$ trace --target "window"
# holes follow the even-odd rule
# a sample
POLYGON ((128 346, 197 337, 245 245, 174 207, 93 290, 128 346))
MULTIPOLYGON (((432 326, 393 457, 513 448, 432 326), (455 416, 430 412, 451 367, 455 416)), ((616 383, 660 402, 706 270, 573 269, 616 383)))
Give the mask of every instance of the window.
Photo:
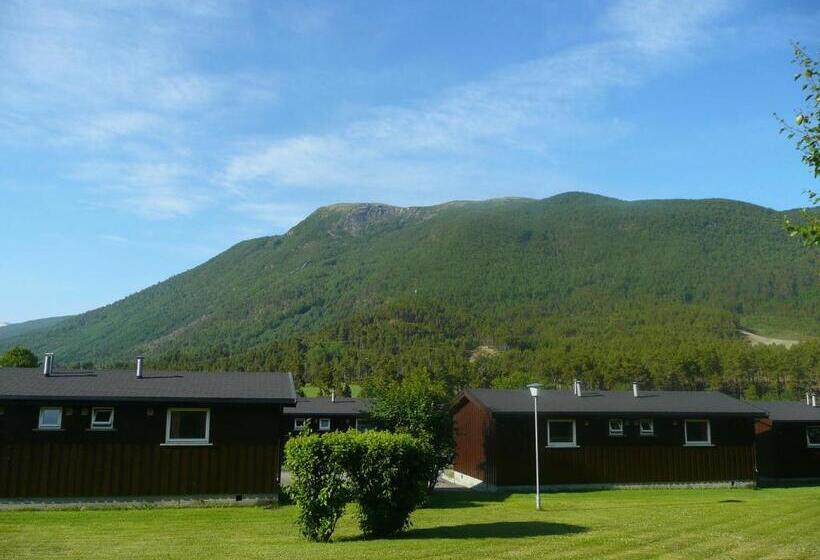
POLYGON ((91 430, 98 430, 113 429, 114 413, 114 408, 98 408, 94 407, 91 412, 91 430))
POLYGON ((807 438, 807 443, 808 447, 816 448, 820 446, 820 424, 815 426, 808 426, 806 430, 807 438))
POLYGON ((609 436, 624 436, 624 424, 622 419, 609 419, 609 436))
POLYGON ((62 407, 41 407, 39 415, 38 429, 43 430, 57 430, 61 429, 62 413, 62 407))
POLYGON ((166 429, 166 444, 183 445, 209 444, 210 409, 204 408, 171 408, 167 410, 166 429))
POLYGON ((577 447, 576 442, 576 428, 574 420, 549 420, 547 433, 548 437, 548 447, 577 447))
POLYGON ((360 419, 356 419, 356 428, 359 432, 363 432, 373 430, 374 426, 372 422, 368 420, 360 419))
POLYGON ((690 446, 711 446, 711 437, 710 422, 707 420, 685 420, 685 445, 690 446))
POLYGON ((654 424, 653 419, 640 419, 639 423, 640 433, 641 436, 650 436, 654 435, 654 424))
POLYGON ((321 418, 319 421, 319 431, 329 431, 331 427, 330 419, 328 418, 321 418))
POLYGON ((295 418, 294 421, 294 430, 297 431, 301 431, 305 429, 306 425, 306 423, 305 418, 295 418))

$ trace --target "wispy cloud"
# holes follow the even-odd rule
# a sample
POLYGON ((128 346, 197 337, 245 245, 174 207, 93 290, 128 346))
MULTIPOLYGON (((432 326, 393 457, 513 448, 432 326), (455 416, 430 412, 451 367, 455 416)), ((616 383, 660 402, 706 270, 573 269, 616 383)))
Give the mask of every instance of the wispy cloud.
POLYGON ((727 10, 727 2, 720 0, 699 2, 693 5, 669 1, 640 2, 629 0, 617 4, 602 16, 600 24, 606 31, 600 40, 497 71, 486 78, 446 90, 437 97, 406 106, 374 107, 362 118, 331 132, 294 135, 259 144, 233 156, 218 179, 232 191, 251 192, 256 188, 269 190, 284 186, 315 189, 358 186, 365 189, 439 188, 442 175, 452 181, 454 168, 473 167, 473 173, 458 172, 463 180, 472 180, 485 167, 483 163, 506 153, 548 159, 562 143, 595 142, 627 133, 631 125, 618 119, 603 118, 600 109, 608 92, 639 83, 677 56, 708 38, 711 23, 727 10))
POLYGON ((206 197, 202 193, 203 182, 189 184, 205 174, 207 158, 189 157, 191 139, 222 115, 253 104, 271 102, 276 97, 275 78, 235 70, 219 72, 201 62, 211 39, 232 18, 231 8, 219 2, 169 3, 124 0, 114 3, 93 0, 31 3, 11 0, 0 7, 0 144, 41 146, 72 152, 77 161, 70 178, 84 177, 80 184, 107 205, 155 218, 187 214, 201 206, 206 197), (183 176, 167 174, 171 166, 193 168, 183 176), (109 172, 92 174, 112 168, 132 175, 115 177, 109 172))

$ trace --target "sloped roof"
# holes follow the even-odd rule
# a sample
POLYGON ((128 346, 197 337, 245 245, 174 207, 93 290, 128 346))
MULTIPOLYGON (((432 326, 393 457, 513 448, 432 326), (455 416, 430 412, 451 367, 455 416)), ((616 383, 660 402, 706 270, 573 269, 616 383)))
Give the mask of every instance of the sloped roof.
POLYGON ((768 413, 769 417, 772 421, 795 422, 820 422, 820 407, 813 407, 806 404, 805 401, 747 401, 750 405, 755 407, 768 413))
MULTIPOLYGON (((636 415, 642 414, 663 415, 695 415, 699 414, 728 415, 765 416, 765 412, 742 401, 720 392, 712 391, 650 391, 640 390, 638 398, 634 397, 631 391, 599 391, 585 390, 580 397, 574 395, 571 391, 541 390, 538 400, 539 412, 558 415, 581 414, 613 414, 636 415)), ((533 413, 533 399, 527 389, 515 390, 471 389, 464 391, 464 396, 473 399, 495 413, 505 414, 512 413, 533 413)))
POLYGON ((299 397, 296 403, 296 407, 285 409, 284 414, 291 416, 297 416, 301 415, 308 416, 332 416, 337 415, 360 416, 365 416, 369 413, 372 402, 371 399, 342 397, 336 397, 335 402, 332 402, 330 397, 321 397, 309 398, 299 397))
POLYGON ((110 370, 87 372, 77 371, 55 372, 48 376, 43 375, 42 370, 35 368, 0 368, 0 400, 47 400, 76 401, 81 400, 134 401, 173 401, 265 403, 291 405, 295 403, 296 397, 292 378, 289 373, 203 372, 146 372, 142 378, 137 378, 134 370, 110 370))

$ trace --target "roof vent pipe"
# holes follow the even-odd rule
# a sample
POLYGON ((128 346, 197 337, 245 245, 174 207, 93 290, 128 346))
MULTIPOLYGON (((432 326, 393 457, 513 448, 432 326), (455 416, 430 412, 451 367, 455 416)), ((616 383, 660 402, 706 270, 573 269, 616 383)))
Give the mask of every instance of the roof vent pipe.
POLYGON ((578 380, 576 379, 573 380, 572 389, 573 393, 576 397, 578 394, 578 380))
POLYGON ((580 380, 576 381, 576 395, 577 397, 581 397, 582 395, 582 385, 580 380))
POLYGON ((632 387, 633 397, 638 398, 639 396, 639 387, 637 382, 632 382, 632 387))
POLYGON ((335 390, 331 390, 331 402, 334 403, 336 402, 335 395, 335 390))
POLYGON ((809 406, 811 405, 810 397, 810 393, 806 391, 805 395, 806 405, 809 406))
POLYGON ((50 352, 45 354, 44 358, 43 371, 43 376, 49 376, 53 371, 53 353, 50 352))
POLYGON ((136 377, 138 378, 142 378, 143 376, 143 360, 144 360, 143 356, 137 356, 136 359, 136 377))
POLYGON ((815 393, 814 395, 813 393, 811 398, 812 402, 812 407, 817 407, 817 402, 815 393))

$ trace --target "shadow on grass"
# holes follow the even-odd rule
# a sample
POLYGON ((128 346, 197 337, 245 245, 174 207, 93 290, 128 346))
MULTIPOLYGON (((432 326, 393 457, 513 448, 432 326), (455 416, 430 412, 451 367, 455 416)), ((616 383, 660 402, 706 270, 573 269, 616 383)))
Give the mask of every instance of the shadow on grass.
POLYGON ((481 507, 487 504, 504 502, 510 497, 510 493, 506 492, 484 492, 465 490, 448 490, 436 490, 429 498, 423 507, 427 509, 460 508, 481 507))
POLYGON ((503 522, 480 523, 413 529, 398 537, 402 539, 474 539, 497 538, 519 538, 541 536, 551 536, 575 534, 586 532, 586 527, 568 524, 534 521, 510 521, 503 522))

